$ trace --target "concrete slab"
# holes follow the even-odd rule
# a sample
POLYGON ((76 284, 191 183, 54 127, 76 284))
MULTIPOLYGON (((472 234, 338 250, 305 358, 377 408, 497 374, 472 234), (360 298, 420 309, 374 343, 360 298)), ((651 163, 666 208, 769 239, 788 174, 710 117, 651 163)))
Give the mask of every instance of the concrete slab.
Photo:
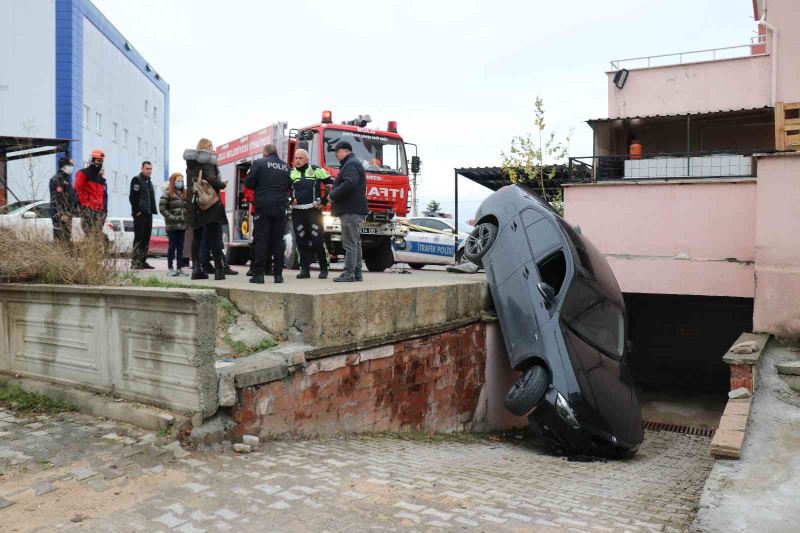
POLYGON ((757 363, 770 336, 769 334, 749 333, 742 333, 723 357, 723 361, 729 365, 744 364, 748 364, 752 365, 757 363), (735 353, 738 351, 748 352, 750 350, 739 350, 736 348, 751 342, 755 348, 751 353, 735 353))

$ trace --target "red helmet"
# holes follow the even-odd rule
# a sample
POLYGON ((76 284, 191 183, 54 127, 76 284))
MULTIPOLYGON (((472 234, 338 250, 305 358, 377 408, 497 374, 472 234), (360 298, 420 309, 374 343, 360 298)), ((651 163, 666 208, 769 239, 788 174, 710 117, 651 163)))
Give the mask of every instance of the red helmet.
POLYGON ((104 160, 105 156, 104 152, 100 149, 94 149, 91 153, 91 158, 92 160, 97 159, 104 160))

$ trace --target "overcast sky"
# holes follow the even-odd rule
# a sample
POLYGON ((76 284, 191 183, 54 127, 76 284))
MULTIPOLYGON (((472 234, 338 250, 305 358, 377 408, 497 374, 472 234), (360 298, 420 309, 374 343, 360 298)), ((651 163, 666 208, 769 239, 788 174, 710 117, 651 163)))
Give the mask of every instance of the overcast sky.
MULTIPOLYGON (((283 119, 295 128, 318 122, 322 109, 332 109, 335 122, 370 113, 374 127, 384 128, 387 120, 396 120, 406 141, 418 144, 422 163, 420 206, 436 198, 449 213, 453 211, 453 167, 500 165, 500 153, 514 136, 532 130, 532 102, 538 94, 544 99, 549 128, 563 137, 574 127, 570 155, 591 155, 591 131, 584 120, 607 116, 606 75, 609 60, 745 44, 755 32, 751 0, 615 0, 507 1, 441 0, 370 1, 158 0, 92 0, 170 85, 170 171, 182 170, 181 152, 205 135, 218 145, 283 119)), ((465 180, 459 180, 461 218, 469 218, 488 191, 465 180)))

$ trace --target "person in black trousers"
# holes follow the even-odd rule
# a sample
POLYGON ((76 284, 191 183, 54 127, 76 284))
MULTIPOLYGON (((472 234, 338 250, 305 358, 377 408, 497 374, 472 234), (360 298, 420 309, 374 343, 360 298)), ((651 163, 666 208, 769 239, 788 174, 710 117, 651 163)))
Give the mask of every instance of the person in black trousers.
POLYGON ((197 142, 197 148, 185 150, 183 156, 187 166, 186 176, 188 185, 187 192, 189 203, 187 210, 187 220, 192 229, 192 272, 191 279, 208 279, 208 275, 203 271, 200 251, 203 238, 203 232, 205 227, 210 249, 214 259, 215 275, 214 280, 225 280, 225 275, 221 250, 222 226, 227 223, 227 217, 223 206, 219 199, 219 192, 225 189, 227 183, 220 179, 217 155, 214 150, 213 143, 204 137, 197 142), (203 180, 214 190, 216 196, 214 202, 202 209, 197 201, 198 195, 195 190, 196 185, 200 185, 203 180))
POLYGON ((59 162, 59 170, 49 181, 50 199, 50 204, 53 232, 54 241, 66 244, 71 244, 72 226, 73 215, 77 213, 77 199, 70 181, 70 176, 74 168, 72 160, 67 157, 60 157, 59 162))
POLYGON ((151 161, 144 161, 141 166, 141 172, 131 180, 129 199, 133 218, 134 238, 131 269, 154 269, 146 261, 152 229, 152 220, 157 208, 153 186, 151 181, 152 165, 151 161))
POLYGON ((273 145, 269 144, 264 147, 264 157, 253 163, 245 180, 245 186, 253 190, 255 211, 254 224, 255 261, 253 269, 254 273, 249 282, 263 284, 267 257, 272 257, 273 274, 275 283, 283 283, 282 271, 284 264, 284 237, 287 219, 286 212, 290 198, 291 189, 290 168, 277 154, 277 148, 273 145))

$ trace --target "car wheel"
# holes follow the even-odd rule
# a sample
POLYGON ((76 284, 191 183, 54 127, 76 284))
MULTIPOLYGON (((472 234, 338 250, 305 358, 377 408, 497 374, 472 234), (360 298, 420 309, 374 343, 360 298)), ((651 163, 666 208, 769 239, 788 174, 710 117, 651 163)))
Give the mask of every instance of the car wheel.
POLYGON ((419 270, 423 268, 427 264, 419 263, 409 263, 409 265, 412 269, 419 270))
POLYGON ((495 242, 498 231, 496 224, 488 222, 484 222, 477 225, 467 238, 464 247, 464 257, 478 266, 482 266, 482 259, 495 242))
POLYGON ((287 224, 287 228, 284 237, 284 268, 292 270, 299 269, 299 254, 294 237, 293 229, 291 225, 291 220, 287 224))
POLYGON ((524 372, 522 376, 516 381, 506 396, 504 403, 506 408, 513 414, 517 416, 522 416, 534 409, 544 396, 548 385, 548 374, 545 368, 540 365, 533 365, 524 372))

